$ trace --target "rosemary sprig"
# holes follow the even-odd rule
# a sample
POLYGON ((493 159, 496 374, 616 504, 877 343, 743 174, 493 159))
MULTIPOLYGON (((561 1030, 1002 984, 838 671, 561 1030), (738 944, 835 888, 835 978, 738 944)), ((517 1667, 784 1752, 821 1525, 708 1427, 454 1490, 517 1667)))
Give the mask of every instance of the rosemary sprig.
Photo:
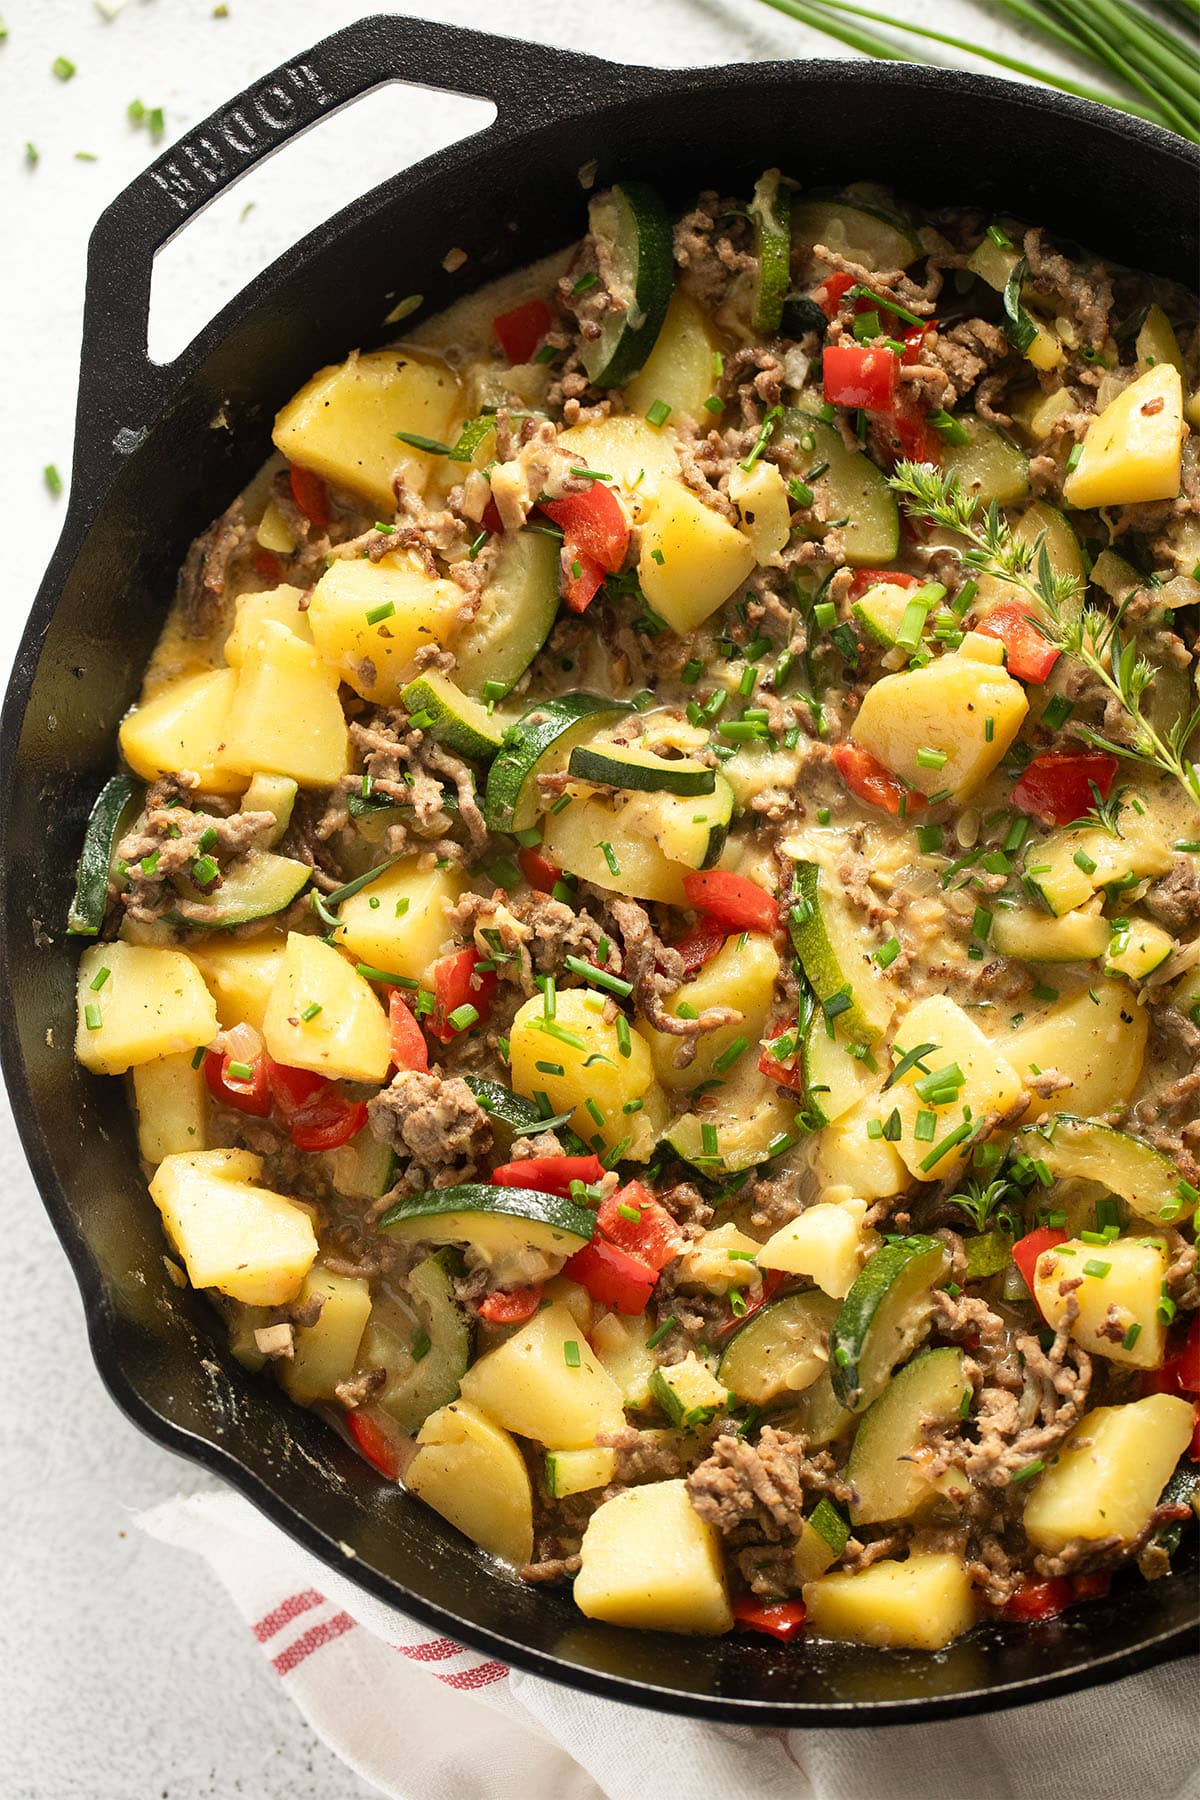
POLYGON ((1200 706, 1181 716, 1162 734, 1143 713, 1140 704, 1154 676, 1153 667, 1139 651, 1136 638, 1122 636, 1122 605, 1111 617, 1099 608, 1082 605, 1084 584, 1080 578, 1053 571, 1042 533, 1032 544, 1018 539, 994 502, 980 516, 978 500, 964 493, 957 477, 929 463, 899 462, 890 483, 902 499, 907 513, 967 539, 964 561, 977 572, 1017 588, 1036 603, 1039 614, 1031 621, 1060 652, 1070 656, 1087 668, 1119 702, 1132 727, 1132 743, 1116 742, 1084 726, 1076 729, 1085 740, 1117 756, 1153 767, 1177 781, 1193 804, 1200 807, 1200 766, 1187 755, 1190 741, 1200 727, 1200 706))
POLYGON ((947 1196, 947 1203, 955 1206, 965 1213, 979 1231, 985 1230, 990 1224, 1014 1236, 1022 1227, 1022 1190, 1001 1175, 986 1185, 974 1178, 968 1178, 965 1191, 947 1196))

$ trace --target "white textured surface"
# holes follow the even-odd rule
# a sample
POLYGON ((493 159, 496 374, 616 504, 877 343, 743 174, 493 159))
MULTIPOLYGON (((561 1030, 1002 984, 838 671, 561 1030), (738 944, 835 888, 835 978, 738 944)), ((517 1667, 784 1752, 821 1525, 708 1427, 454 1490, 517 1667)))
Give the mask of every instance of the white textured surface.
MULTIPOLYGON (((7 1249, 0 1422, 0 1785, 5 1800, 355 1800, 367 1791, 311 1736, 266 1668, 246 1631, 201 1566, 127 1529, 131 1512, 209 1480, 139 1436, 112 1407, 92 1368, 73 1282, 34 1193, 6 1109, 0 1112, 0 1227, 7 1249)), ((0 609, 0 669, 5 672, 56 533, 63 503, 46 494, 40 470, 51 462, 68 478, 86 236, 97 213, 149 159, 149 139, 124 117, 130 100, 164 106, 173 138, 259 74, 371 7, 338 0, 229 0, 229 19, 214 21, 212 0, 131 0, 110 24, 85 0, 0 0, 9 37, 0 47, 0 338, 4 350, 0 498, 6 541, 4 606, 0 609), (77 77, 61 85, 49 71, 58 54, 77 63, 77 77), (41 152, 35 169, 22 159, 27 139, 41 152)), ((295 235, 397 166, 458 135, 468 112, 434 96, 393 90, 376 104, 370 131, 328 125, 246 182, 178 241, 164 275, 162 337, 177 344, 295 235)), ((812 34, 749 0, 516 0, 502 9, 479 0, 423 0, 422 13, 624 59, 662 64, 753 59, 824 51, 812 34)), ((1018 36, 963 0, 905 0, 907 15, 1021 54, 1018 36)))

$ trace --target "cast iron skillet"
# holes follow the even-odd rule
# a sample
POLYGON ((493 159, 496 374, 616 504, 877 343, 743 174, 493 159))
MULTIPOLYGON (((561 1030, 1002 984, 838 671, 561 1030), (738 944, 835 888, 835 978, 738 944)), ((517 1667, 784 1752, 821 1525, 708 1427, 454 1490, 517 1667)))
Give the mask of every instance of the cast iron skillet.
POLYGON ((584 222, 580 167, 594 160, 601 185, 624 174, 651 177, 679 202, 702 184, 745 193, 763 167, 777 164, 811 184, 883 178, 912 199, 1005 206, 1133 264, 1189 281, 1196 270, 1196 157, 1163 131, 1099 107, 977 76, 890 64, 812 62, 679 71, 636 69, 426 22, 380 16, 351 25, 257 83, 164 154, 107 209, 91 238, 72 491, 64 530, 20 647, 0 727, 1 967, 12 998, 0 1011, 5 1072, 30 1164, 82 1291, 96 1363, 115 1400, 151 1437, 222 1475, 302 1545, 386 1601, 463 1642, 559 1681, 662 1709, 755 1724, 881 1724, 999 1708, 1108 1680, 1184 1652, 1197 1622, 1191 1572, 1147 1587, 1139 1580, 1036 1631, 989 1626, 937 1657, 824 1645, 782 1650, 738 1634, 715 1642, 620 1631, 583 1620, 562 1593, 527 1590, 497 1574, 434 1514, 378 1479, 324 1424, 232 1361, 207 1304, 165 1279, 160 1223, 146 1196, 123 1088, 80 1071, 72 1059, 75 946, 62 933, 84 819, 115 754, 115 725, 135 694, 189 539, 229 502, 267 453, 273 412, 315 368, 387 336, 382 321, 398 298, 419 291, 430 313, 472 286, 579 236, 584 222), (172 366, 153 366, 144 348, 153 252, 244 169, 334 108, 390 79, 486 96, 498 107, 495 124, 370 192, 295 247, 226 308, 172 366), (456 276, 441 267, 451 246, 470 257, 456 276))

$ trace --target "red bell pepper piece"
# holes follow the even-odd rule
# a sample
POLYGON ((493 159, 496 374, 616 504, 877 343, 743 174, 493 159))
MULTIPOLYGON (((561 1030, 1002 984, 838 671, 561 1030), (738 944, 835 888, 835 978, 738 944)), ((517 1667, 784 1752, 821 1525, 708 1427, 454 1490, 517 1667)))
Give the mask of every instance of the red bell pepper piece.
POLYGON ((370 1464, 389 1480, 398 1480, 400 1476, 402 1435, 387 1414, 376 1408, 358 1408, 347 1413, 345 1423, 357 1449, 370 1464))
POLYGON ((1109 1569, 1073 1575, 1068 1578, 1071 1586, 1073 1602, 1082 1602, 1106 1597, 1110 1590, 1112 1577, 1109 1569))
POLYGON ((520 1286, 510 1289, 497 1289, 485 1296, 476 1309, 479 1316, 490 1323, 498 1325, 514 1325, 524 1323, 537 1311, 543 1298, 544 1284, 539 1282, 520 1286))
POLYGON ((530 886, 539 892, 550 893, 562 875, 562 870, 555 865, 536 848, 527 847, 519 850, 517 860, 523 876, 530 886))
POLYGON ((310 1152, 336 1149, 350 1141, 367 1122, 366 1103, 348 1100, 333 1081, 319 1074, 270 1061, 267 1072, 272 1099, 296 1148, 310 1152))
POLYGON ((1035 1288, 1035 1271, 1041 1254, 1068 1240, 1066 1231, 1060 1228, 1047 1226, 1037 1228, 1016 1241, 1011 1252, 1013 1259, 1032 1296, 1035 1288))
POLYGON ((628 1252, 657 1273, 680 1253, 685 1241, 678 1225, 670 1214, 636 1178, 605 1198, 598 1209, 597 1228, 609 1242, 628 1252), (638 1214, 636 1220, 627 1217, 629 1211, 638 1214))
POLYGON ((784 1272, 771 1270, 764 1272, 756 1297, 745 1298, 745 1310, 739 1314, 732 1315, 727 1322, 718 1325, 712 1335, 720 1342, 737 1332, 751 1318, 774 1298, 779 1289, 789 1277, 784 1272))
POLYGON ((604 1238, 596 1237, 566 1261, 563 1272, 568 1278, 580 1283, 595 1300, 628 1316, 639 1316, 644 1310, 658 1278, 657 1271, 604 1238))
POLYGON ((606 573, 615 574, 622 568, 629 547, 630 529, 620 503, 610 488, 600 481, 594 481, 586 491, 567 494, 542 503, 541 509, 563 532, 566 545, 577 553, 582 551, 595 560, 606 573))
POLYGON ((281 579, 283 566, 277 554, 261 546, 257 546, 251 557, 251 564, 256 573, 265 580, 276 583, 281 579))
POLYGON ((813 290, 812 298, 831 321, 840 310, 845 295, 849 288, 855 285, 855 278, 843 272, 834 272, 829 275, 813 290))
POLYGON ((204 1075, 209 1091, 217 1102, 252 1116, 265 1117, 271 1110, 271 1096, 268 1080, 269 1060, 264 1053, 247 1066, 252 1070, 249 1079, 231 1076, 229 1072, 231 1063, 235 1065, 241 1060, 216 1050, 208 1050, 204 1062, 204 1075))
POLYGON ((925 796, 910 790, 870 752, 849 741, 834 746, 832 753, 834 763, 847 787, 854 795, 868 804, 881 807, 893 815, 898 815, 903 805, 906 813, 923 808, 927 803, 925 796))
POLYGON ((492 329, 508 361, 513 364, 524 364, 531 361, 542 340, 553 326, 553 315, 546 301, 540 298, 531 300, 494 318, 492 322, 492 329))
POLYGON ((1012 802, 1019 810, 1053 826, 1066 825, 1086 814, 1094 802, 1093 783, 1103 799, 1107 798, 1118 768, 1118 758, 1103 750, 1051 749, 1041 753, 1029 763, 1012 790, 1012 802))
POLYGON ((472 945, 441 959, 434 965, 433 978, 434 1006, 425 1029, 442 1043, 449 1043, 459 1034, 451 1021, 451 1015, 464 1005, 473 1005, 480 1021, 486 1020, 497 985, 497 977, 494 970, 475 971, 479 955, 472 945))
POLYGON ((759 1073, 781 1085, 801 1094, 804 1088, 804 1074, 800 1059, 800 1047, 798 1039, 798 1020, 794 1020, 791 1025, 778 1032, 774 1038, 763 1045, 758 1064, 759 1073), (781 1058, 775 1054, 774 1047, 782 1039, 790 1035, 793 1039, 791 1048, 786 1056, 781 1058))
POLYGON ((848 592, 847 597, 850 603, 858 601, 868 590, 877 585, 888 584, 910 589, 916 588, 922 585, 917 576, 901 571, 863 568, 855 571, 848 592))
POLYGON ((1065 1578, 1054 1578, 1049 1580, 1035 1581, 1023 1580, 1000 1610, 1000 1617, 1006 1620, 1030 1622, 1046 1620, 1059 1616, 1071 1603, 1073 1598, 1071 1582, 1065 1578))
POLYGON ((771 933, 779 928, 779 909, 777 901, 763 888, 746 877, 725 870, 707 870, 686 873, 683 877, 684 894, 690 906, 706 913, 729 933, 753 930, 771 933))
POLYGON ((1200 1312, 1192 1320, 1184 1348, 1179 1357, 1178 1380, 1182 1390, 1193 1395, 1200 1394, 1200 1312))
POLYGON ((728 934, 722 924, 708 916, 703 916, 674 947, 682 959, 684 976, 691 976, 721 950, 728 934))
POLYGON ((1044 683, 1061 654, 1047 639, 1034 623, 1034 615, 1027 605, 1019 601, 1001 603, 973 626, 976 631, 999 640, 1005 646, 1007 667, 1010 674, 1025 682, 1039 685, 1044 683))
POLYGON ((915 462, 938 462, 941 441, 913 396, 906 389, 897 394, 894 410, 889 423, 902 457, 915 462))
POLYGON ((321 530, 327 528, 330 522, 330 512, 327 487, 323 479, 311 471, 292 464, 289 471, 289 483, 294 502, 310 521, 321 530))
POLYGON ((924 340, 928 332, 936 327, 937 321, 932 319, 923 324, 908 327, 898 334, 905 347, 901 359, 903 366, 912 366, 918 362, 922 353, 924 340))
POLYGON ((765 1601, 752 1596, 738 1596, 732 1601, 732 1612, 736 1623, 743 1628, 769 1635, 787 1642, 802 1631, 806 1620, 806 1609, 802 1601, 765 1601))
POLYGON ((568 1196, 572 1182, 578 1181, 590 1185, 600 1181, 605 1173, 596 1154, 532 1157, 500 1165, 493 1170, 491 1180, 494 1185, 530 1188, 542 1192, 568 1196))
POLYGON ((889 414, 894 406, 899 360, 894 351, 885 347, 867 347, 856 344, 842 344, 825 348, 822 359, 823 391, 825 401, 835 405, 889 414))
POLYGON ((560 580, 561 592, 564 603, 572 612, 581 613, 585 611, 603 584, 605 571, 599 562, 582 549, 573 549, 564 542, 560 580))
POLYGON ((428 1045, 421 1029, 400 990, 392 987, 388 993, 389 1034, 391 1063, 398 1070, 428 1071, 429 1064, 428 1045))

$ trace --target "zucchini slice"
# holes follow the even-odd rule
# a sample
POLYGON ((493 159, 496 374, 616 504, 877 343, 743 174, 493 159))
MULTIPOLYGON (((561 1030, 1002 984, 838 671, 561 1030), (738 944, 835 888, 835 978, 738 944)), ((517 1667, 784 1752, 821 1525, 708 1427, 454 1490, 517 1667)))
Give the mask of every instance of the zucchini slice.
POLYGON ((721 855, 733 809, 733 791, 719 772, 712 794, 690 799, 662 793, 623 793, 611 799, 595 794, 578 793, 563 810, 549 814, 545 820, 543 851, 557 865, 598 886, 639 899, 652 899, 679 906, 687 905, 681 881, 687 871, 712 867, 721 855))
POLYGON ((415 1432, 429 1415, 456 1398, 469 1363, 472 1343, 472 1320, 454 1298, 452 1279, 457 1259, 453 1251, 442 1249, 415 1265, 408 1278, 408 1291, 419 1322, 415 1330, 406 1330, 405 1308, 390 1308, 377 1297, 360 1346, 359 1361, 364 1367, 383 1366, 387 1371, 387 1381, 378 1394, 378 1402, 404 1432, 415 1432))
POLYGON ((471 1184, 404 1196, 383 1215, 379 1227, 417 1241, 472 1245, 489 1263, 529 1248, 565 1257, 582 1248, 594 1234, 595 1215, 572 1200, 530 1189, 471 1184))
POLYGON ((633 379, 645 363, 661 331, 673 289, 674 273, 673 233, 669 215, 660 194, 645 182, 633 181, 618 184, 590 202, 589 227, 593 236, 606 242, 605 264, 611 272, 609 292, 617 304, 605 315, 598 338, 584 342, 583 359, 590 383, 601 388, 621 387, 633 379))
POLYGON ((938 1348, 917 1357, 897 1371, 865 1413, 855 1435, 845 1476, 856 1492, 849 1508, 853 1526, 909 1518, 934 1491, 934 1484, 923 1469, 921 1457, 927 1424, 946 1425, 961 1417, 973 1389, 965 1376, 962 1352, 956 1348, 938 1348))
POLYGON ((851 566, 880 567, 892 562, 899 550, 899 514, 896 499, 883 472, 865 454, 847 448, 837 430, 831 425, 800 409, 788 408, 774 440, 776 449, 788 447, 795 472, 806 482, 814 470, 822 471, 809 482, 825 495, 827 520, 847 520, 842 529, 845 546, 844 561, 851 566))
POLYGON ((810 248, 820 243, 869 269, 885 271, 907 266, 922 254, 921 245, 914 233, 901 219, 879 210, 842 199, 809 199, 795 203, 792 212, 792 228, 796 240, 810 248))
POLYGON ((686 1357, 677 1364, 656 1368, 650 1378, 649 1386, 651 1397, 658 1403, 673 1426, 689 1432, 709 1423, 714 1416, 729 1404, 729 1395, 721 1380, 690 1350, 686 1357))
POLYGON ((933 1307, 933 1291, 943 1280, 949 1265, 947 1249, 938 1239, 918 1235, 886 1244, 868 1260, 841 1306, 830 1339, 830 1376, 835 1398, 851 1412, 861 1412, 883 1391, 896 1365, 906 1359, 927 1334, 933 1307))
POLYGON ((557 540, 535 530, 503 534, 496 560, 482 594, 479 610, 454 640, 455 682, 470 697, 482 698, 485 683, 496 684, 507 693, 539 652, 554 625, 559 605, 559 550, 557 540))
POLYGON ((491 829, 513 833, 529 830, 543 808, 537 777, 564 772, 573 746, 594 734, 599 727, 631 711, 630 705, 607 696, 578 692, 547 701, 528 709, 506 735, 506 741, 492 762, 488 773, 484 810, 491 829))
POLYGON ((593 746, 582 744, 572 748, 567 765, 568 773, 582 781, 640 792, 658 792, 684 797, 704 796, 713 793, 716 785, 716 773, 712 768, 688 758, 671 760, 634 747, 611 745, 593 746))
POLYGON ((811 1387, 827 1370, 829 1337, 839 1310, 839 1302, 814 1289, 777 1300, 761 1308, 738 1330, 723 1353, 718 1368, 718 1379, 741 1400, 762 1407, 811 1387))
POLYGON ((790 283, 792 185, 783 178, 778 169, 770 169, 756 183, 749 210, 754 229, 757 266, 752 317, 754 330, 772 335, 779 330, 790 283))
MULTIPOLYGON (((548 1129, 550 1125, 533 1103, 499 1083, 469 1073, 464 1075, 464 1080, 491 1121, 494 1134, 503 1133, 505 1148, 518 1136, 533 1136, 548 1129)), ((566 1152, 572 1154, 586 1154, 587 1148, 567 1124, 555 1124, 553 1128, 566 1152)))
POLYGON ((1092 960, 1105 954, 1110 944, 1110 924, 1100 913, 1073 911, 1056 918, 1025 908, 1002 907, 995 911, 990 942, 1000 955, 1035 963, 1056 963, 1092 960))
POLYGON ((1200 1196, 1169 1157, 1142 1141, 1096 1120, 1061 1113, 1049 1131, 1027 1126, 1016 1139, 1034 1162, 1041 1160, 1055 1177, 1098 1181, 1113 1194, 1124 1200, 1139 1217, 1161 1224, 1176 1223, 1192 1214, 1200 1196))
POLYGON ((1119 837, 1102 827, 1064 828, 1026 846, 1024 872, 1028 882, 1040 895, 1051 913, 1059 918, 1087 902, 1102 887, 1112 883, 1124 887, 1166 872, 1171 866, 1171 851, 1148 813, 1143 817, 1127 806, 1118 817, 1119 837))
POLYGON ((395 1183, 397 1158, 394 1150, 373 1135, 369 1127, 365 1127, 347 1144, 327 1154, 331 1183, 338 1194, 354 1199, 377 1199, 387 1193, 395 1183))
POLYGON ((411 718, 429 716, 428 732, 455 753, 477 761, 490 761, 499 750, 512 717, 489 712, 486 705, 466 694, 447 677, 436 672, 429 672, 416 678, 402 690, 401 699, 411 718))
POLYGON ((713 1095, 716 1104, 702 1112, 686 1113, 671 1122, 664 1139, 674 1153, 713 1180, 756 1166, 789 1149, 796 1139, 796 1099, 750 1068, 742 1077, 733 1079, 713 1095))
POLYGON ((224 872, 220 886, 209 896, 181 877, 176 884, 185 897, 213 909, 211 915, 199 921, 174 912, 167 915, 170 922, 190 930, 224 930, 273 916, 288 907, 306 885, 312 872, 308 864, 268 851, 250 849, 224 872))
POLYGON ((888 648, 894 647, 910 599, 915 590, 898 583, 884 579, 872 586, 851 607, 852 615, 868 637, 881 646, 888 648))
POLYGON ((822 1008, 816 1007, 803 1036, 801 1051, 805 1106, 811 1126, 817 1130, 843 1116, 872 1089, 874 1080, 862 1059, 852 1054, 849 1040, 828 1022, 822 1008))
POLYGON ((785 1412, 777 1413, 770 1422, 778 1429, 786 1429, 797 1435, 803 1435, 813 1447, 820 1447, 840 1443, 852 1432, 856 1424, 856 1415, 842 1406, 834 1394, 829 1370, 827 1369, 815 1382, 799 1394, 785 1412))
POLYGON ((108 887, 116 857, 117 847, 136 817, 141 788, 131 777, 119 773, 107 781, 94 804, 88 819, 78 867, 75 891, 68 917, 68 932, 74 935, 96 936, 102 926, 108 902, 108 887))
POLYGON ((888 989, 871 957, 871 945, 857 927, 828 870, 813 861, 798 861, 795 866, 795 890, 789 914, 789 926, 794 949, 825 1014, 851 1040, 872 1044, 883 1035, 894 1011, 888 989))
POLYGON ((943 470, 957 476, 963 491, 986 506, 993 501, 1004 507, 1025 497, 1030 490, 1028 457, 998 431, 982 422, 973 413, 956 416, 956 421, 968 434, 970 441, 965 444, 944 443, 939 454, 943 470))
POLYGON ((1176 949, 1175 939, 1160 926, 1142 919, 1112 921, 1112 938, 1105 957, 1104 971, 1107 976, 1124 976, 1134 981, 1141 981, 1160 967, 1176 949))
POLYGON ((298 783, 289 777, 258 773, 253 777, 240 802, 239 810, 243 812, 266 811, 274 815, 275 823, 263 846, 270 849, 284 836, 290 823, 298 790, 298 783))

